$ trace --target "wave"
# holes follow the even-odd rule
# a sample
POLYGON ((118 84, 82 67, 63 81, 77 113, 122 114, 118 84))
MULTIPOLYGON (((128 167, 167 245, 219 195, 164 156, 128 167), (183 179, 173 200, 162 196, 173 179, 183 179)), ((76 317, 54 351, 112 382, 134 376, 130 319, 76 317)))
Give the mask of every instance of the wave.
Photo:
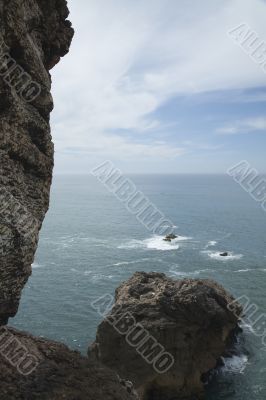
POLYGON ((174 270, 169 270, 169 273, 172 274, 171 277, 176 276, 180 277, 195 276, 200 275, 202 273, 210 272, 214 272, 214 270, 210 269, 205 269, 201 270, 198 270, 191 272, 178 271, 174 270))
POLYGON ((171 242, 167 242, 163 240, 165 236, 163 236, 156 235, 148 239, 142 240, 132 240, 126 243, 119 246, 117 247, 120 249, 126 249, 141 248, 145 249, 154 250, 165 251, 178 250, 180 246, 179 245, 178 243, 184 241, 191 239, 190 237, 182 236, 178 236, 175 240, 174 238, 171 242))
POLYGON ((35 262, 30 266, 34 269, 40 268, 43 267, 39 264, 35 262))
POLYGON ((165 238, 162 236, 155 236, 155 237, 145 240, 144 243, 147 248, 147 249, 151 249, 164 251, 175 250, 179 249, 179 245, 177 243, 177 239, 172 240, 171 242, 167 242, 163 240, 165 238))
POLYGON ((114 278, 114 276, 112 275, 97 274, 94 273, 94 271, 86 270, 88 271, 84 271, 84 275, 87 276, 89 276, 92 283, 96 283, 100 282, 104 280, 110 280, 114 278))
POLYGON ((212 240, 214 241, 209 241, 205 248, 207 249, 207 248, 215 246, 217 243, 217 241, 212 240))
POLYGON ((242 269, 234 271, 234 273, 243 273, 253 271, 253 269, 242 269))
POLYGON ((247 355, 243 354, 239 354, 241 355, 233 355, 232 357, 228 358, 226 358, 222 357, 222 358, 224 365, 221 369, 223 373, 239 373, 243 374, 243 373, 246 368, 248 363, 248 359, 247 355))
POLYGON ((252 325, 247 323, 246 322, 242 320, 240 324, 240 326, 244 331, 254 334, 256 333, 252 325))
POLYGON ((141 259, 140 259, 132 261, 126 261, 118 262, 114 264, 110 265, 113 266, 118 266, 127 265, 140 263, 144 261, 149 261, 152 259, 148 258, 143 258, 141 259))
POLYGON ((113 266, 117 266, 128 265, 137 263, 139 261, 132 261, 128 262, 124 261, 125 262, 119 262, 112 265, 113 266))
POLYGON ((236 273, 240 273, 255 272, 266 272, 266 269, 262 268, 249 268, 245 269, 240 269, 232 272, 236 273))
POLYGON ((203 251, 201 252, 206 254, 211 258, 217 260, 225 261, 234 260, 238 260, 242 258, 244 256, 241 254, 235 254, 232 252, 228 252, 228 256, 224 256, 226 257, 219 255, 223 252, 215 251, 203 251))

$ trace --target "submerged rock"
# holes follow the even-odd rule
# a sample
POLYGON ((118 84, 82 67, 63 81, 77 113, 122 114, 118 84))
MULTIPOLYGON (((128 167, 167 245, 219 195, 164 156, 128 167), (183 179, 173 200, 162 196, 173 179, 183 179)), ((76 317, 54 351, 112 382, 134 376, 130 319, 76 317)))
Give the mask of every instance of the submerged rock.
POLYGON ((179 237, 178 236, 172 233, 167 235, 166 235, 164 239, 163 240, 167 242, 170 242, 175 239, 179 237))
POLYGON ((224 353, 232 333, 238 325, 238 316, 241 312, 241 306, 237 304, 232 313, 227 307, 233 300, 232 296, 225 291, 220 285, 210 280, 194 280, 190 279, 175 281, 159 273, 150 273, 138 272, 116 290, 116 302, 108 316, 100 325, 97 332, 96 340, 89 350, 89 355, 116 371, 123 378, 132 381, 142 400, 164 400, 182 398, 189 396, 200 396, 204 390, 203 376, 216 366, 218 360, 224 353))
POLYGON ((165 237, 171 239, 176 239, 178 236, 172 233, 170 234, 169 234, 165 237))
POLYGON ((0 392, 0 398, 4 400, 125 400, 138 400, 138 397, 134 391, 130 382, 123 381, 112 371, 98 363, 92 362, 87 358, 81 356, 78 352, 72 351, 62 344, 52 341, 34 337, 26 333, 9 328, 0 327, 0 379, 1 383, 0 392), (24 363, 23 361, 24 351, 28 352, 24 363), (8 341, 14 345, 7 345, 8 341))
POLYGON ((170 242, 175 239, 179 237, 178 236, 172 233, 167 235, 166 236, 163 240, 169 242, 170 242))
POLYGON ((49 119, 53 106, 51 92, 51 77, 48 71, 68 52, 73 34, 71 23, 66 20, 68 13, 66 0, 0 0, 0 111, 1 115, 0 122, 0 325, 7 323, 9 317, 16 314, 22 290, 31 272, 31 266, 37 246, 39 231, 49 204, 49 194, 52 177, 54 149, 51 137, 49 119))

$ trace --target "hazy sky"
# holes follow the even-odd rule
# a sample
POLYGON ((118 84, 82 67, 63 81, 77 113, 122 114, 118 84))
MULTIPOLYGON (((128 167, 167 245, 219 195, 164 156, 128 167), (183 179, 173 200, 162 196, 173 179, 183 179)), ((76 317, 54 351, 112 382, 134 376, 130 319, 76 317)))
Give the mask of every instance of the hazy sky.
POLYGON ((125 172, 148 173, 224 173, 232 165, 244 159, 261 172, 266 172, 265 152, 266 146, 266 73, 230 37, 227 32, 245 22, 258 34, 261 41, 266 41, 266 1, 260 0, 69 0, 70 17, 76 32, 70 52, 52 71, 55 108, 52 118, 52 127, 56 153, 56 173, 89 173, 94 166, 108 159, 125 172))

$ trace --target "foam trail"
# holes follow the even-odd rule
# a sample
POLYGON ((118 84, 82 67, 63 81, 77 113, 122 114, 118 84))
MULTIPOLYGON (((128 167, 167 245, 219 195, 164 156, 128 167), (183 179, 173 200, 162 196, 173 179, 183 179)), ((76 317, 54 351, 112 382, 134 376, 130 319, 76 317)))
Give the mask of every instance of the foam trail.
POLYGON ((147 258, 141 258, 143 259, 139 259, 131 261, 124 261, 118 262, 114 264, 110 265, 113 266, 118 266, 127 265, 139 263, 146 261, 149 261, 153 259, 147 258))
POLYGON ((239 355, 235 355, 229 358, 223 358, 222 356, 223 363, 224 361, 224 366, 221 368, 223 373, 239 373, 243 374, 245 369, 246 369, 248 362, 248 358, 245 354, 241 354, 239 355))
POLYGON ((30 266, 34 269, 41 268, 41 265, 35 262, 30 266))
POLYGON ((179 236, 175 239, 171 240, 171 242, 167 242, 163 240, 164 236, 155 235, 150 238, 143 240, 132 240, 126 243, 119 246, 118 247, 118 248, 123 249, 127 249, 140 248, 152 250, 167 251, 176 250, 180 247, 178 243, 186 241, 192 238, 184 236, 179 236))
POLYGON ((169 272, 173 278, 175 276, 181 277, 194 276, 200 275, 202 273, 207 273, 214 272, 214 270, 208 269, 198 270, 191 272, 180 271, 172 270, 170 268, 169 272))
POLYGON ((215 246, 217 243, 217 241, 212 240, 214 241, 209 241, 205 248, 207 249, 207 248, 215 246))
POLYGON ((223 252, 221 251, 203 251, 201 252, 207 254, 210 258, 221 261, 225 261, 238 260, 242 258, 244 256, 241 254, 234 254, 233 252, 229 252, 228 255, 229 256, 224 257, 220 255, 223 252))

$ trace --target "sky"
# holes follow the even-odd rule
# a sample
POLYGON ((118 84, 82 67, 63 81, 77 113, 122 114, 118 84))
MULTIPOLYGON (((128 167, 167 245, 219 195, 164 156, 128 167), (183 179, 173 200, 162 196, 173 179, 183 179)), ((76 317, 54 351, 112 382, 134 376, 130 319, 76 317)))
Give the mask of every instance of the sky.
POLYGON ((249 49, 239 45, 240 37, 254 31, 258 39, 258 44, 266 42, 266 0, 69 0, 70 17, 75 31, 70 53, 51 71, 55 108, 52 114, 52 130, 55 147, 55 174, 89 174, 92 169, 106 160, 110 160, 125 173, 226 173, 227 169, 245 159, 262 174, 266 172, 265 152, 266 138, 266 71, 251 57, 249 49), (244 24, 247 30, 242 32, 236 28, 244 24))

